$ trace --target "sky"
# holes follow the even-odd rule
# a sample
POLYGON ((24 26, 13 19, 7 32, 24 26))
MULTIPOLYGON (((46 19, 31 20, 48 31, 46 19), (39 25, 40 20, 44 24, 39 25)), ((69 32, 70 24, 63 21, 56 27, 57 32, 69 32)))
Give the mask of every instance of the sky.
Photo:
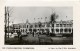
POLYGON ((10 21, 16 24, 19 23, 25 23, 27 19, 30 23, 39 22, 39 21, 43 22, 48 21, 46 22, 50 21, 50 18, 51 14, 55 12, 58 16, 59 17, 55 20, 57 21, 64 20, 64 21, 68 20, 72 20, 73 18, 73 8, 71 7, 8 7, 11 9, 12 13, 10 19, 10 21), (45 18, 45 17, 47 17, 46 21, 45 18), (34 19, 35 17, 35 21, 34 19), (67 16, 67 17, 66 18, 66 16, 67 16), (40 19, 41 18, 43 19, 40 19))

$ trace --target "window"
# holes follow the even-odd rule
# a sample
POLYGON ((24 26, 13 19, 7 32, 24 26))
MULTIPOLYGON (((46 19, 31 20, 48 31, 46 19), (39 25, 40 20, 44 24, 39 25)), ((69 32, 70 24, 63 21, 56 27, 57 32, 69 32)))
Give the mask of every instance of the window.
POLYGON ((67 27, 69 27, 69 24, 67 24, 67 27))
POLYGON ((33 32, 36 32, 38 30, 34 29, 33 28, 33 32))
POLYGON ((28 24, 27 27, 28 29, 28 24))
POLYGON ((66 27, 66 24, 64 24, 64 27, 66 27))
POLYGON ((60 29, 60 32, 63 32, 63 29, 60 29))
POLYGON ((69 32, 71 32, 71 29, 69 29, 69 32))
POLYGON ((56 32, 59 32, 59 29, 56 29, 56 32))
POLYGON ((45 29, 47 33, 48 31, 49 33, 49 29, 45 29))
POLYGON ((68 32, 68 29, 64 29, 65 32, 68 32))
POLYGON ((28 30, 32 32, 32 29, 30 29, 28 30))
POLYGON ((62 27, 62 24, 60 24, 60 27, 62 27))
POLYGON ((54 29, 50 29, 52 30, 53 33, 54 31, 54 29))
POLYGON ((56 27, 59 27, 59 24, 56 24, 56 27))
POLYGON ((72 24, 70 24, 70 27, 72 27, 72 24))
POLYGON ((68 27, 72 27, 72 24, 67 24, 68 27))

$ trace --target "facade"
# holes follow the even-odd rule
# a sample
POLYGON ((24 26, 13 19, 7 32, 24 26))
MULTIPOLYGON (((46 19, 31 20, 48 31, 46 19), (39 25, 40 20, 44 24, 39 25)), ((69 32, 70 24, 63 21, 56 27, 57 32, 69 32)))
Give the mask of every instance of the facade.
POLYGON ((71 34, 73 31, 73 25, 72 21, 58 21, 60 22, 56 22, 54 25, 54 33, 57 34, 71 34))
POLYGON ((26 23, 21 23, 14 25, 14 32, 20 31, 22 34, 26 34, 32 32, 37 32, 35 33, 39 32, 42 33, 46 33, 59 34, 69 34, 73 33, 73 21, 69 20, 71 21, 58 21, 54 23, 45 22, 41 23, 43 22, 33 23, 29 23, 27 19, 26 23))
POLYGON ((20 30, 22 34, 26 34, 29 30, 30 28, 30 24, 28 23, 21 23, 19 24, 20 26, 20 30))

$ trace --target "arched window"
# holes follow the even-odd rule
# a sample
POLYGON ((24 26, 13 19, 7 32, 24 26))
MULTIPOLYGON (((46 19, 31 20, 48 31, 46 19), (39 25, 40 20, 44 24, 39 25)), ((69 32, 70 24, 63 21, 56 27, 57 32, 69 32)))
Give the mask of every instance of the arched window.
POLYGON ((59 24, 56 24, 56 27, 59 27, 59 24))
POLYGON ((68 32, 68 29, 64 29, 65 32, 68 32))
POLYGON ((59 32, 59 29, 56 29, 56 32, 59 32))
POLYGON ((54 29, 50 29, 52 30, 53 33, 54 31, 54 29))
POLYGON ((71 29, 69 29, 69 32, 71 32, 71 29))
POLYGON ((32 32, 32 29, 29 29, 30 32, 32 32))
POLYGON ((60 29, 60 32, 63 32, 63 29, 60 29))

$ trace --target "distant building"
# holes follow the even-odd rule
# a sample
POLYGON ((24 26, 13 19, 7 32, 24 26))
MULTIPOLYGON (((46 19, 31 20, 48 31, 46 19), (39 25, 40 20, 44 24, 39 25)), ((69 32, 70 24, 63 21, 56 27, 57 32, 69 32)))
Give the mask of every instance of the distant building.
POLYGON ((28 32, 30 28, 30 24, 27 20, 26 23, 19 23, 20 27, 20 30, 22 34, 26 34, 26 32, 28 32))
POLYGON ((7 27, 6 28, 6 33, 9 32, 10 33, 13 29, 13 27, 11 26, 7 27))
POLYGON ((18 33, 16 32, 20 31, 20 25, 18 24, 14 24, 12 25, 13 29, 13 32, 18 33))

